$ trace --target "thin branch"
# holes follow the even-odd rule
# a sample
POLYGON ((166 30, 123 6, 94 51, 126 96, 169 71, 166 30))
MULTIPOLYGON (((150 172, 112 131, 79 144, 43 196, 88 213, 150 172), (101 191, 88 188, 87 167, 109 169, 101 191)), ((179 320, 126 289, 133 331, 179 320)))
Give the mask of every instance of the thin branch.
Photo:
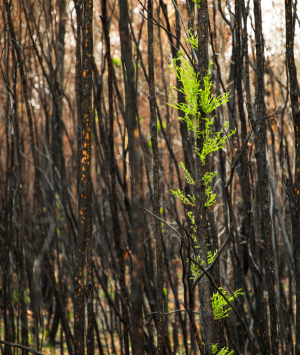
POLYGON ((154 217, 156 219, 166 224, 169 228, 173 230, 180 239, 181 240, 186 244, 182 237, 176 229, 163 219, 154 214, 148 210, 144 208, 144 211, 148 213, 154 217))
POLYGON ((226 184, 225 188, 228 188, 232 181, 235 168, 245 149, 252 133, 254 130, 257 124, 263 120, 274 116, 278 111, 281 105, 279 106, 278 106, 274 113, 261 118, 261 119, 256 120, 254 124, 251 128, 245 140, 242 148, 240 152, 231 169, 231 172, 230 177, 227 183, 226 184))
POLYGON ((9 342, 5 341, 0 339, 0 344, 8 345, 9 346, 22 349, 30 352, 37 355, 44 355, 44 354, 38 351, 23 345, 9 342))
MULTIPOLYGON (((171 311, 163 314, 165 315, 169 315, 175 313, 184 311, 187 312, 189 312, 185 309, 179 309, 177 310, 171 311)), ((149 313, 146 317, 142 318, 145 319, 152 315, 154 315, 158 313, 156 312, 153 312, 149 313)), ((201 315, 199 314, 201 313, 194 311, 193 311, 193 313, 201 315)))
MULTIPOLYGON (((172 0, 173 4, 177 11, 181 19, 186 35, 189 40, 190 38, 190 36, 186 28, 182 15, 177 6, 174 0, 172 0)), ((191 50, 194 58, 197 64, 198 64, 198 61, 196 53, 194 49, 190 43, 191 50)))
MULTIPOLYGON (((191 64, 193 63, 192 58, 191 60, 190 56, 183 45, 178 38, 166 29, 161 25, 154 19, 153 20, 155 25, 161 28, 162 29, 175 39, 177 40, 180 45, 187 56, 191 64)), ((148 17, 147 19, 140 11, 141 16, 146 20, 148 21, 148 17)), ((172 46, 176 48, 177 51, 179 49, 174 46, 174 45, 172 46)))

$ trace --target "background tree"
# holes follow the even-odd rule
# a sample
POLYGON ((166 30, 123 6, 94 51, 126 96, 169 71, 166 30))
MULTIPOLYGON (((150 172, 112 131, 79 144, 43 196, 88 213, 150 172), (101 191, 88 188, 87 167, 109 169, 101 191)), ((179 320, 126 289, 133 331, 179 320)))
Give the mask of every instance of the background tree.
POLYGON ((222 1, 131 1, 5 0, 1 3, 0 56, 0 266, 0 342, 3 354, 12 354, 18 346, 22 353, 44 353, 47 345, 59 353, 142 354, 240 354, 300 354, 299 291, 299 151, 298 147, 299 93, 297 74, 299 48, 297 2, 276 0, 272 2, 234 0, 222 1), (199 156, 206 141, 202 133, 207 130, 206 120, 199 120, 198 132, 190 130, 195 114, 185 115, 184 107, 190 108, 186 90, 179 74, 189 67, 190 73, 203 90, 210 81, 212 98, 228 96, 228 100, 209 113, 202 110, 200 93, 195 107, 201 116, 213 121, 210 139, 222 131, 219 137, 226 140, 222 148, 206 156, 203 165, 199 156), (207 205, 208 192, 215 203, 207 205))

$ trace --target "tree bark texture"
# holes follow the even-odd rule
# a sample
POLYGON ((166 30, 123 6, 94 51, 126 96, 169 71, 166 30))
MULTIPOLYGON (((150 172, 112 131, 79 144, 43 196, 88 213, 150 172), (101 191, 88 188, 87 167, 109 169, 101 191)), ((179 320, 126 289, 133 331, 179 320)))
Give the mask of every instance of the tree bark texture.
MULTIPOLYGON (((257 141, 257 148, 259 155, 259 163, 260 167, 259 176, 262 203, 263 229, 264 244, 267 256, 265 264, 268 290, 268 299, 270 314, 271 346, 272 352, 274 354, 278 354, 278 339, 277 326, 278 322, 277 315, 275 291, 275 281, 273 255, 271 232, 271 219, 269 207, 269 201, 268 182, 266 162, 266 125, 264 117, 266 116, 266 108, 264 100, 264 58, 262 40, 261 7, 259 0, 254 0, 255 31, 256 45, 257 71, 257 80, 256 95, 257 111, 258 115, 256 119, 260 120, 256 126, 255 130, 257 141)), ((266 352, 269 347, 266 343, 266 352)))
MULTIPOLYGON (((286 26, 286 58, 289 72, 290 92, 290 99, 292 111, 294 128, 295 164, 295 176, 292 191, 289 200, 292 224, 293 255, 294 257, 296 286, 296 340, 295 351, 296 355, 300 355, 300 229, 299 225, 300 215, 299 207, 300 201, 300 126, 299 95, 299 88, 297 78, 297 71, 295 63, 294 50, 294 30, 292 4, 292 0, 285 0, 286 26)), ((293 184, 291 180, 289 184, 293 184)))
MULTIPOLYGON (((153 211, 155 215, 160 216, 160 167, 157 134, 157 126, 156 105, 155 92, 154 69, 154 50, 153 13, 153 0, 148 0, 148 66, 149 88, 150 120, 151 139, 153 154, 153 187, 154 192, 153 197, 153 211)), ((155 218, 155 225, 156 255, 156 266, 157 304, 157 355, 164 355, 164 322, 163 318, 164 308, 164 300, 163 287, 164 283, 163 264, 163 249, 161 237, 161 223, 155 218)))
POLYGON ((144 270, 144 252, 143 248, 144 236, 144 210, 143 173, 143 155, 140 144, 139 133, 137 122, 137 105, 135 75, 132 54, 131 40, 128 25, 128 9, 127 0, 119 0, 120 12, 120 18, 119 22, 120 30, 120 35, 123 49, 126 72, 126 76, 128 92, 127 97, 127 105, 128 110, 127 121, 127 129, 130 145, 130 151, 132 166, 133 164, 134 178, 133 182, 134 188, 134 194, 132 220, 133 258, 133 269, 131 277, 131 295, 130 299, 132 307, 131 310, 131 329, 132 351, 133 355, 145 354, 145 347, 143 327, 143 292, 144 270))
POLYGON ((113 227, 113 231, 117 253, 119 261, 119 280, 121 289, 122 301, 122 318, 124 330, 123 331, 124 346, 126 355, 129 355, 129 332, 128 328, 129 324, 128 307, 128 300, 125 279, 125 271, 124 250, 122 244, 118 215, 118 207, 116 185, 116 173, 114 147, 114 115, 113 92, 113 79, 114 75, 113 70, 113 66, 110 49, 110 43, 108 23, 107 12, 107 0, 101 0, 102 8, 102 18, 106 49, 108 69, 108 79, 109 101, 109 147, 111 187, 112 209, 113 227))
MULTIPOLYGON (((196 155, 195 197, 196 195, 195 222, 197 230, 196 234, 200 249, 201 260, 204 260, 207 266, 207 259, 209 239, 206 220, 206 199, 205 188, 202 179, 208 168, 208 161, 203 165, 199 157, 196 155)), ((207 74, 208 65, 207 61, 208 45, 208 7, 207 0, 203 0, 198 8, 198 22, 197 26, 198 42, 198 69, 200 85, 201 89, 204 89, 204 78, 207 74)), ((204 343, 205 355, 211 354, 213 342, 213 321, 210 291, 208 278, 205 275, 201 280, 199 289, 202 318, 202 323, 204 336, 203 343, 204 343)), ((199 104, 199 130, 203 132, 205 131, 205 124, 204 115, 199 104)), ((196 144, 197 148, 201 152, 203 148, 204 140, 203 136, 199 138, 197 138, 196 144)))
MULTIPOLYGON (((82 101, 80 102, 82 117, 81 128, 80 168, 78 194, 78 233, 76 241, 75 256, 75 273, 74 277, 75 281, 74 324, 74 338, 75 354, 82 355, 85 353, 85 324, 84 299, 85 291, 84 278, 85 250, 88 243, 90 243, 91 233, 91 212, 92 214, 91 204, 92 200, 91 195, 91 130, 92 108, 92 84, 93 62, 93 36, 92 32, 93 26, 93 0, 84 0, 83 4, 84 8, 82 30, 83 34, 82 39, 82 101)), ((89 318, 87 340, 87 346, 88 354, 92 354, 93 350, 93 341, 92 337, 93 331, 90 308, 92 304, 90 282, 92 282, 91 267, 91 260, 89 260, 88 267, 88 312, 89 318)), ((90 252, 88 250, 88 257, 91 258, 90 252)))

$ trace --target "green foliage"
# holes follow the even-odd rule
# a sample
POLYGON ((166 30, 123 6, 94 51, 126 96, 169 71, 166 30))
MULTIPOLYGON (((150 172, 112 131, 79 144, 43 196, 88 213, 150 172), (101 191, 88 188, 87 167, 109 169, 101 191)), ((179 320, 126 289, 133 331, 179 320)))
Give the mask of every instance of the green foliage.
POLYGON ((217 354, 215 353, 219 350, 217 350, 218 344, 214 344, 212 347, 212 354, 217 354))
MULTIPOLYGON (((228 92, 215 98, 212 94, 212 84, 209 71, 212 64, 210 62, 206 77, 203 78, 204 88, 202 89, 199 81, 198 74, 188 60, 184 56, 182 52, 178 52, 178 57, 172 60, 175 68, 169 67, 183 85, 179 89, 173 86, 169 87, 178 91, 184 94, 185 98, 185 103, 178 103, 170 91, 171 97, 174 103, 169 105, 185 113, 184 117, 178 117, 181 121, 186 123, 189 130, 193 132, 196 138, 203 138, 203 146, 201 151, 196 147, 195 151, 204 166, 206 158, 209 154, 223 148, 228 138, 236 132, 233 131, 227 136, 221 131, 213 133, 213 129, 214 118, 201 117, 201 113, 207 115, 220 106, 228 101, 228 92), (205 120, 205 131, 200 131, 200 119, 205 120), (180 66, 177 64, 180 60, 180 66)), ((203 180, 207 197, 206 208, 215 203, 215 194, 213 194, 209 186, 214 176, 218 173, 206 173, 203 180)), ((179 190, 175 191, 171 190, 174 195, 180 199, 183 204, 195 205, 194 201, 183 196, 183 192, 179 190)), ((192 179, 190 174, 181 162, 185 178, 189 184, 194 184, 194 180, 192 179)), ((190 38, 186 40, 191 44, 193 48, 197 49, 197 40, 190 30, 190 38)), ((226 122, 225 127, 230 125, 226 122)))
POLYGON ((12 303, 16 303, 19 302, 19 291, 15 289, 14 289, 12 294, 12 298, 11 299, 12 303))
POLYGON ((193 0, 193 1, 195 4, 198 10, 199 9, 200 9, 201 0, 193 0))
MULTIPOLYGON (((192 211, 189 211, 187 214, 191 221, 192 225, 192 229, 195 233, 197 230, 197 228, 195 224, 195 219, 192 211)), ((193 239, 195 243, 196 245, 197 243, 197 239, 195 235, 191 233, 190 234, 190 235, 193 239)), ((195 248, 200 248, 197 246, 195 246, 195 248)))
POLYGON ((195 183, 191 176, 189 172, 185 167, 183 163, 181 161, 180 166, 183 170, 185 178, 188 184, 192 185, 196 184, 195 183))
POLYGON ((180 199, 181 203, 184 204, 194 206, 196 205, 196 198, 195 196, 187 195, 187 197, 184 196, 183 191, 182 191, 178 188, 177 190, 171 189, 172 194, 176 197, 180 199))
MULTIPOLYGON (((185 115, 178 119, 186 123, 188 128, 194 135, 196 141, 201 140, 201 149, 195 146, 195 152, 203 165, 205 165, 207 156, 223 148, 228 138, 235 134, 236 130, 232 130, 228 135, 224 134, 224 129, 217 132, 213 132, 214 117, 209 117, 209 114, 225 103, 229 101, 229 92, 214 98, 212 91, 212 82, 209 73, 212 63, 209 64, 207 74, 203 79, 203 84, 200 82, 198 74, 191 63, 185 58, 182 52, 178 52, 177 58, 173 59, 173 67, 169 67, 181 83, 179 88, 172 86, 169 88, 176 90, 184 95, 185 99, 185 103, 178 103, 170 90, 170 95, 173 102, 170 106, 177 109, 185 115), (205 128, 203 132, 201 119, 205 121, 205 128)), ((218 291, 212 298, 212 308, 215 319, 220 319, 228 316, 231 309, 218 291)), ((205 206, 210 208, 216 201, 216 194, 212 194, 211 183, 217 172, 213 172, 206 172, 202 178, 202 183, 205 189, 205 193, 207 198, 205 206)), ((196 206, 196 196, 186 195, 179 189, 172 189, 171 191, 174 196, 180 199, 181 203, 185 205, 196 206)), ((190 267, 193 275, 192 280, 198 276, 201 270, 199 266, 205 265, 205 261, 198 254, 197 259, 197 263, 190 261, 190 267)), ((192 233, 198 231, 193 213, 189 210, 188 215, 192 224, 192 232, 190 235, 196 245, 198 244, 197 237, 192 233)), ((198 40, 190 29, 189 36, 186 40, 194 50, 198 50, 198 40)), ((194 185, 195 183, 190 173, 185 167, 182 162, 180 165, 183 171, 184 177, 189 185, 194 185)), ((243 294, 240 289, 236 291, 231 295, 227 295, 227 291, 223 291, 227 296, 230 302, 234 300, 238 296, 243 294)), ((211 264, 215 259, 218 251, 216 250, 213 255, 209 250, 207 257, 207 265, 211 264)), ((223 355, 232 355, 233 351, 229 352, 228 348, 223 348, 218 354, 223 355)), ((198 8, 200 8, 201 0, 193 0, 198 8)), ((217 353, 217 343, 213 348, 213 354, 217 353)), ((228 121, 223 128, 229 128, 228 121)))
POLYGON ((152 149, 152 145, 151 136, 149 133, 148 138, 148 145, 150 149, 151 151, 152 149))
POLYGON ((203 183, 203 184, 205 187, 205 192, 207 196, 207 201, 205 204, 206 207, 208 207, 212 205, 217 201, 215 199, 216 195, 217 194, 213 194, 211 188, 210 184, 212 180, 217 174, 217 172, 212 172, 210 173, 206 172, 202 179, 203 183))
MULTIPOLYGON (((178 52, 178 58, 173 59, 174 69, 170 65, 169 67, 178 79, 182 83, 182 87, 178 89, 174 86, 170 86, 170 89, 174 89, 181 92, 185 95, 186 103, 177 103, 171 92, 170 93, 171 98, 174 102, 174 105, 167 103, 171 106, 175 108, 184 112, 186 116, 190 115, 197 116, 198 107, 197 102, 197 98, 199 93, 199 88, 198 75, 195 71, 193 67, 183 56, 182 52, 178 52), (179 60, 181 64, 180 66, 176 65, 179 60)), ((194 131, 194 125, 192 121, 191 127, 187 127, 193 131, 194 131)), ((178 117, 179 119, 185 121, 185 118, 178 117)))
POLYGON ((234 353, 233 349, 230 353, 228 347, 226 347, 222 348, 218 353, 218 344, 216 344, 212 346, 212 354, 223 355, 233 355, 234 353))
POLYGON ((193 212, 191 211, 190 210, 187 214, 189 218, 190 218, 193 225, 195 224, 195 219, 193 215, 193 212))
MULTIPOLYGON (((229 308, 223 308, 228 306, 228 304, 220 294, 219 292, 216 292, 211 299, 212 301, 212 307, 214 318, 215 319, 221 319, 229 316, 229 311, 231 310, 230 306, 229 308)), ((232 294, 231 295, 221 287, 219 288, 231 303, 233 301, 240 295, 244 295, 244 294, 241 289, 237 290, 232 294)))
POLYGON ((164 286, 163 291, 164 297, 168 296, 167 295, 167 290, 164 286))
MULTIPOLYGON (((228 138, 232 136, 236 131, 236 129, 232 131, 231 132, 228 136, 228 137, 224 135, 222 136, 220 135, 224 132, 221 132, 223 131, 217 132, 212 136, 212 128, 214 120, 215 115, 213 118, 202 118, 206 121, 205 126, 205 131, 203 132, 199 131, 199 134, 203 136, 204 139, 202 151, 200 151, 197 147, 196 149, 196 153, 200 158, 203 166, 205 164, 205 160, 206 158, 210 153, 218 151, 218 150, 223 148, 228 138)), ((228 127, 229 123, 227 122, 224 127, 228 127)))
MULTIPOLYGON (((193 277, 190 278, 193 279, 197 278, 200 274, 201 270, 199 266, 193 262, 192 263, 192 260, 190 264, 193 276, 193 277)), ((208 265, 210 265, 214 260, 218 252, 218 250, 216 250, 213 255, 212 255, 211 251, 208 251, 207 256, 208 265)), ((198 255, 196 260, 198 264, 202 265, 200 266, 205 266, 205 261, 201 259, 200 255, 198 255)), ((196 237, 194 236, 193 236, 194 238, 196 237)))
MULTIPOLYGON (((161 130, 161 125, 159 120, 157 117, 157 131, 160 132, 161 130)), ((162 123, 163 128, 165 129, 166 128, 166 124, 164 123, 162 123)))
POLYGON ((192 32, 192 29, 189 29, 189 38, 185 38, 185 41, 189 42, 191 44, 192 48, 196 50, 197 52, 198 48, 198 41, 197 37, 194 36, 192 32))
MULTIPOLYGON (((191 279, 196 279, 200 274, 201 269, 200 268, 198 265, 191 261, 190 264, 191 269, 193 276, 192 275, 191 279)), ((206 265, 205 264, 205 261, 200 259, 202 258, 200 256, 199 254, 196 259, 197 263, 201 265, 202 266, 206 265)))
POLYGON ((211 251, 208 251, 208 265, 210 265, 214 261, 216 256, 218 252, 218 250, 216 250, 213 255, 212 255, 211 251))
POLYGON ((121 67, 121 63, 122 63, 120 58, 116 57, 115 56, 112 60, 114 64, 118 66, 119 67, 121 67))
MULTIPOLYGON (((199 75, 198 74, 188 60, 186 60, 182 52, 178 52, 178 57, 173 60, 174 68, 169 66, 178 79, 182 84, 182 88, 177 88, 171 85, 170 89, 174 89, 185 94, 186 103, 177 103, 172 93, 170 93, 171 97, 174 102, 174 105, 170 104, 169 105, 185 113, 185 118, 178 118, 187 123, 189 129, 198 135, 202 133, 198 130, 199 119, 201 118, 201 114, 197 108, 200 107, 204 114, 208 114, 223 104, 228 102, 229 92, 214 98, 211 92, 212 84, 209 73, 212 62, 209 65, 206 77, 204 77, 204 89, 201 89, 200 81, 198 79, 199 75), (182 62, 180 66, 176 65, 178 61, 182 62), (199 106, 198 105, 198 99, 199 101, 199 106)), ((188 41, 192 41, 190 38, 188 41)))

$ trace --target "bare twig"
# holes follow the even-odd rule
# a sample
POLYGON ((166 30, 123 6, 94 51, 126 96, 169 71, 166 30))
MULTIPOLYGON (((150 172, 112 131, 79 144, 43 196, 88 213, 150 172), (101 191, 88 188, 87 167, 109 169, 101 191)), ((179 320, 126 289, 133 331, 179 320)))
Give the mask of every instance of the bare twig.
POLYGON ((19 344, 8 342, 0 339, 0 344, 8 345, 9 346, 22 349, 30 352, 37 355, 44 355, 44 354, 38 351, 26 346, 19 344))
MULTIPOLYGON (((185 309, 179 309, 172 311, 171 311, 163 314, 165 315, 169 315, 175 313, 184 311, 187 312, 187 310, 185 309)), ((145 319, 152 315, 154 315, 158 313, 156 312, 153 312, 149 313, 146 317, 142 318, 145 319)), ((193 313, 201 315, 199 314, 201 313, 194 311, 193 311, 193 313)))
POLYGON ((274 113, 270 115, 268 115, 262 118, 257 120, 251 128, 245 140, 242 148, 240 152, 231 169, 231 172, 230 177, 225 187, 228 188, 232 181, 235 168, 245 149, 252 133, 258 123, 265 119, 272 117, 277 113, 281 105, 279 106, 278 106, 274 113))
POLYGON ((148 210, 144 208, 144 211, 148 213, 158 220, 166 224, 169 228, 173 230, 180 239, 181 240, 186 244, 179 232, 172 226, 167 222, 163 219, 154 214, 148 210))
MULTIPOLYGON (((161 28, 162 29, 175 39, 176 39, 184 51, 188 58, 191 64, 193 63, 191 58, 190 57, 190 56, 183 45, 178 38, 157 22, 154 18, 153 20, 155 25, 161 28)), ((148 18, 146 17, 140 12, 141 16, 146 20, 148 21, 148 18)), ((176 49, 177 50, 179 49, 177 48, 173 45, 176 49)))

